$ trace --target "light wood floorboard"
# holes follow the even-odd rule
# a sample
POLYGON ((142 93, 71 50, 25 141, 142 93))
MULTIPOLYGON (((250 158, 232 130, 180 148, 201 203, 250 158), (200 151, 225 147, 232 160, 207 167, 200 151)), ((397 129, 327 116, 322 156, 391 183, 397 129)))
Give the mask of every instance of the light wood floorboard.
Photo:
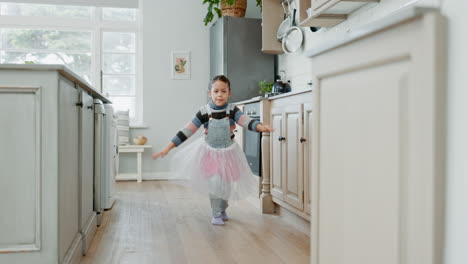
POLYGON ((260 209, 248 201, 231 202, 227 211, 230 218, 224 226, 214 226, 210 223, 211 217, 209 199, 194 193, 180 181, 146 181, 140 184, 133 182, 117 182, 116 187, 116 203, 112 209, 104 213, 102 224, 99 228, 86 256, 82 258, 81 264, 133 263, 137 264, 156 263, 160 264, 187 263, 235 263, 239 264, 278 263, 296 264, 309 263, 310 257, 310 238, 290 224, 283 221, 276 215, 261 214, 260 209))

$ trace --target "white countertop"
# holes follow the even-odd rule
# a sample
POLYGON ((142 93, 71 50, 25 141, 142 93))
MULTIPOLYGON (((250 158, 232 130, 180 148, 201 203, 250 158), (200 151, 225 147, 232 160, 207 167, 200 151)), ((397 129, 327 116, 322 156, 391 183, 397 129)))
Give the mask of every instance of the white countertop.
POLYGON ((67 67, 63 65, 59 64, 0 64, 0 70, 22 70, 45 71, 57 71, 63 76, 77 83, 81 87, 90 93, 93 97, 101 100, 105 103, 111 103, 111 101, 99 92, 94 87, 81 77, 67 67))
POLYGON ((246 104, 250 103, 259 102, 263 100, 273 100, 281 98, 295 95, 305 93, 310 92, 313 90, 311 89, 303 89, 305 90, 301 90, 285 93, 274 96, 268 97, 264 97, 260 96, 256 97, 246 100, 238 102, 236 102, 233 104, 240 105, 246 104))
POLYGON ((270 100, 274 100, 277 99, 294 95, 310 92, 313 90, 311 89, 304 89, 302 90, 294 91, 285 93, 270 97, 266 98, 266 99, 270 100))
POLYGON ((402 22, 425 14, 431 12, 436 12, 439 10, 437 8, 427 7, 422 4, 421 6, 411 6, 396 11, 390 14, 379 20, 357 28, 350 31, 350 32, 339 35, 333 35, 333 39, 329 41, 324 42, 324 44, 318 46, 310 49, 306 51, 306 55, 309 57, 317 56, 332 49, 337 48, 341 46, 363 37, 392 26, 402 22))

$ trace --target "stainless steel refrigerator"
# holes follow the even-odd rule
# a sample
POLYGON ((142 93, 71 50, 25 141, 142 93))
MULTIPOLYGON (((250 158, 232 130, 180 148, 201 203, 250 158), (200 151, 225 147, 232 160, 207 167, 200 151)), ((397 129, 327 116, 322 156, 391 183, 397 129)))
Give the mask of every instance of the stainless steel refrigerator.
POLYGON ((274 55, 261 53, 262 38, 261 27, 261 19, 256 19, 229 17, 222 17, 213 24, 210 29, 210 71, 211 77, 222 74, 227 76, 231 80, 232 96, 229 102, 237 102, 261 95, 258 92, 259 89, 258 84, 260 80, 274 81, 274 55))

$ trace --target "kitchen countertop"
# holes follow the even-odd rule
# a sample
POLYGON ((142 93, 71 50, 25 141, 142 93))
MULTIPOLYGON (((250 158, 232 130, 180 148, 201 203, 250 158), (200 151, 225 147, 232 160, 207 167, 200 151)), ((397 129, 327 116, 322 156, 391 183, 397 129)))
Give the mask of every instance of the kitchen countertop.
POLYGON ((304 89, 302 90, 301 90, 285 93, 278 95, 266 98, 266 99, 270 100, 274 100, 277 99, 294 95, 310 92, 313 90, 311 89, 304 89))
POLYGON ((438 8, 428 7, 421 4, 419 7, 418 5, 406 7, 396 11, 381 19, 359 27, 352 30, 344 34, 338 36, 333 34, 333 38, 316 47, 310 49, 305 52, 308 57, 314 57, 319 55, 332 49, 334 49, 351 42, 364 37, 364 36, 369 35, 407 20, 423 15, 430 12, 434 12, 438 11, 438 8))
POLYGON ((90 93, 93 97, 101 100, 105 103, 111 103, 111 101, 99 92, 94 87, 81 77, 67 67, 63 65, 59 64, 0 64, 0 70, 22 70, 45 71, 58 71, 59 74, 77 83, 81 87, 90 93))
POLYGON ((238 102, 236 102, 233 104, 240 105, 246 104, 250 103, 259 102, 263 100, 273 100, 286 97, 304 93, 310 92, 313 90, 311 89, 305 89, 303 90, 296 91, 280 94, 275 96, 267 97, 259 96, 246 100, 238 102))
POLYGON ((258 102, 264 100, 268 99, 267 98, 260 96, 256 96, 258 97, 254 97, 250 99, 238 102, 233 103, 236 105, 239 105, 251 103, 258 102))

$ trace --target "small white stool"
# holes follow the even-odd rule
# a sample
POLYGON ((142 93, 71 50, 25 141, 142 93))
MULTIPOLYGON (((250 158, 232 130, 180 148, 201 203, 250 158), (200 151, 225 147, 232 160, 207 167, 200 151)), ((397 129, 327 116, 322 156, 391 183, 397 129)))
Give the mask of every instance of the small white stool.
MULTIPOLYGON (((142 154, 145 150, 147 148, 152 148, 152 145, 121 145, 123 146, 118 146, 118 153, 137 153, 137 173, 135 174, 124 174, 118 173, 116 177, 116 180, 125 180, 136 179, 138 183, 142 183, 142 154)), ((119 164, 117 164, 117 168, 119 168, 119 164)))

